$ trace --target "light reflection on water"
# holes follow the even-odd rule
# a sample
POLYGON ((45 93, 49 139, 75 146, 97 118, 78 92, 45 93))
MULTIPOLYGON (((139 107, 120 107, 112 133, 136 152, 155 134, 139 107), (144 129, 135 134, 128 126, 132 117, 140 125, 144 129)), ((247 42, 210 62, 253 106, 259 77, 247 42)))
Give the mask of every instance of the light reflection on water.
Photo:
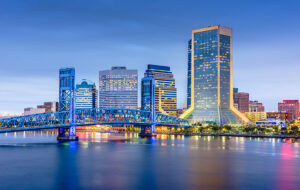
POLYGON ((137 133, 114 134, 95 132, 78 132, 80 142, 66 142, 60 143, 56 142, 57 131, 33 131, 4 134, 0 134, 0 189, 126 189, 217 189, 297 189, 300 185, 300 160, 299 141, 275 139, 231 137, 196 136, 186 137, 182 135, 160 135, 150 138, 139 138, 137 133))

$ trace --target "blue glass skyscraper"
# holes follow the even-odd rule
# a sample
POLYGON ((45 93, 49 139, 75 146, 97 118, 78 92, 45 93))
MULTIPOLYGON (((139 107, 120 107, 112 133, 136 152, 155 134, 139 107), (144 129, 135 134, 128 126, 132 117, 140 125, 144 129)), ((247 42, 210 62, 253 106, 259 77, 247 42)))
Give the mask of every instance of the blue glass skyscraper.
POLYGON ((189 43, 188 62, 188 93, 187 100, 189 109, 180 117, 190 120, 192 123, 201 122, 199 123, 214 122, 218 124, 238 123, 243 122, 248 122, 248 119, 239 112, 233 107, 232 74, 232 32, 231 28, 219 26, 213 26, 192 31, 192 38, 189 43))

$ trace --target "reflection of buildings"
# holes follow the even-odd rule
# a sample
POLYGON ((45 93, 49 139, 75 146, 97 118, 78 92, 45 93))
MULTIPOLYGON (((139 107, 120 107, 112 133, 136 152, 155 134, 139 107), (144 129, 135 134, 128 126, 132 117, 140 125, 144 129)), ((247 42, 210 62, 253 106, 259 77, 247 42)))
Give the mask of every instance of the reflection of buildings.
POLYGON ((87 80, 85 79, 84 78, 81 82, 76 85, 76 108, 96 108, 97 106, 97 92, 95 83, 87 80))
POLYGON ((137 83, 138 77, 137 70, 127 70, 126 67, 112 67, 112 70, 104 70, 99 72, 99 108, 120 108, 137 109, 138 105, 138 90, 137 83))
POLYGON ((220 124, 233 123, 240 123, 241 121, 248 122, 247 118, 234 108, 233 102, 232 67, 232 32, 231 28, 219 26, 213 26, 192 31, 192 39, 189 43, 188 54, 188 96, 187 94, 188 110, 180 116, 189 120, 193 123, 198 122, 202 122, 212 121, 220 124))
POLYGON ((293 120, 298 119, 299 115, 299 101, 297 100, 283 100, 283 101, 278 103, 278 112, 291 112, 292 114, 292 118, 293 120))
MULTIPOLYGON (((144 75, 145 76, 142 81, 142 85, 147 84, 146 83, 146 80, 151 80, 148 78, 152 78, 154 79, 155 95, 155 110, 160 113, 175 116, 177 115, 177 90, 175 87, 175 80, 169 66, 151 65, 149 64, 146 71, 144 75)), ((144 99, 142 98, 142 105, 144 99)), ((142 86, 143 91, 144 87, 142 86)), ((142 92, 143 96, 144 93, 142 92)))

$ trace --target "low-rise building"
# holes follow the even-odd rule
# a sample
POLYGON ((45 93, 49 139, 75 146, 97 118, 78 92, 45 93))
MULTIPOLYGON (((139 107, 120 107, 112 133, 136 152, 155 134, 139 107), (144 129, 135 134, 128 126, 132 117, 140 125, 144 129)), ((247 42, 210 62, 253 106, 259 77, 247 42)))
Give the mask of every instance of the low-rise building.
POLYGON ((283 100, 283 101, 278 103, 278 112, 291 112, 293 114, 292 119, 294 120, 298 119, 299 115, 300 115, 299 110, 299 100, 283 100))
POLYGON ((275 119, 283 121, 289 121, 293 120, 293 114, 290 112, 267 112, 267 119, 275 119))
POLYGON ((269 120, 257 121, 256 120, 255 125, 261 127, 266 127, 277 126, 281 128, 284 127, 286 127, 286 125, 285 121, 276 120, 272 119, 267 119, 269 120))
POLYGON ((42 113, 46 112, 46 109, 44 108, 37 108, 27 107, 29 108, 24 108, 24 115, 29 115, 42 113))
POLYGON ((248 119, 252 122, 255 123, 256 121, 265 120, 267 119, 267 115, 266 112, 246 112, 245 114, 248 119))
POLYGON ((259 102, 256 100, 254 101, 250 101, 249 104, 249 112, 264 112, 265 110, 263 104, 259 102))
POLYGON ((43 105, 38 105, 37 108, 40 109, 45 109, 45 112, 53 112, 58 111, 58 102, 54 102, 56 101, 52 102, 44 102, 43 105))

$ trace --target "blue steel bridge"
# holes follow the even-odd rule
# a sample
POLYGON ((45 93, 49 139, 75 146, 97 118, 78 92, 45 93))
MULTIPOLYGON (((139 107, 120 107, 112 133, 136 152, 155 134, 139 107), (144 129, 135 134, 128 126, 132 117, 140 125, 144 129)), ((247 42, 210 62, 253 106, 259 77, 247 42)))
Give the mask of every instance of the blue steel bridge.
POLYGON ((189 123, 187 120, 171 116, 158 113, 155 112, 154 90, 154 86, 151 86, 152 90, 152 94, 150 100, 151 102, 151 106, 150 110, 136 110, 130 109, 108 108, 77 109, 75 107, 75 68, 65 68, 59 70, 59 111, 55 112, 49 112, 37 114, 1 119, 0 120, 0 132, 10 132, 23 131, 47 129, 58 128, 58 140, 78 140, 76 133, 76 126, 103 125, 114 125, 135 126, 141 128, 141 134, 148 136, 155 135, 155 127, 158 126, 183 127, 188 127, 189 123))
MULTIPOLYGON (((118 109, 114 108, 106 109, 97 108, 93 109, 76 109, 76 120, 75 125, 79 126, 100 125, 130 125, 144 127, 152 125, 152 121, 151 112, 147 111, 127 109, 118 109)), ((70 128, 72 124, 70 120, 70 111, 61 111, 59 112, 50 112, 31 115, 15 117, 0 120, 0 132, 10 132, 23 131, 44 129, 61 128, 70 128)), ((184 127, 188 127, 190 123, 186 120, 171 116, 156 113, 155 118, 155 122, 156 126, 184 127)))

